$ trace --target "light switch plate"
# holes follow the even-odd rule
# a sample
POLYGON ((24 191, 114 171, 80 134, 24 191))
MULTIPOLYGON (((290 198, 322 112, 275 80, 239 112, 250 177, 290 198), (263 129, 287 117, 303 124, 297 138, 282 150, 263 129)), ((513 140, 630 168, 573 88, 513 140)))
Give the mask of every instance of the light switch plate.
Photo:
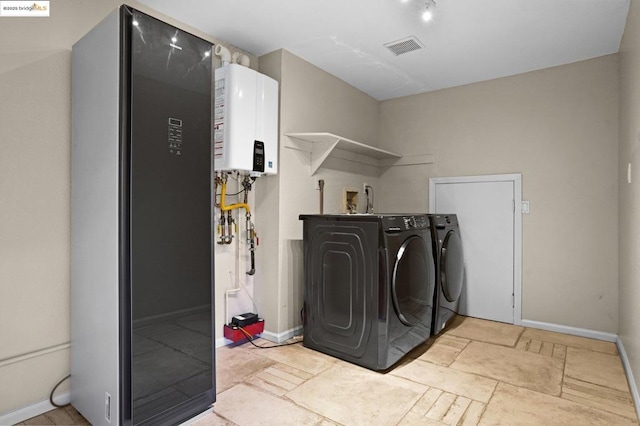
POLYGON ((529 214, 530 212, 530 202, 527 200, 523 200, 522 203, 522 214, 529 214))

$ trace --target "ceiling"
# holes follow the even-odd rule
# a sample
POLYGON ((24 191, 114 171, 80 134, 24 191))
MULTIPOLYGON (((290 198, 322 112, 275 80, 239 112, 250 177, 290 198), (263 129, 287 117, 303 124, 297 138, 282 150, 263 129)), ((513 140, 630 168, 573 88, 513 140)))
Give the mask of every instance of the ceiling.
POLYGON ((421 16, 425 8, 425 0, 183 0, 139 0, 144 4, 258 56, 283 48, 378 99, 382 100, 497 78, 574 62, 618 52, 626 20, 630 0, 436 0, 434 20, 425 23, 421 16), (424 44, 424 48, 397 56, 382 45, 414 35, 424 44))

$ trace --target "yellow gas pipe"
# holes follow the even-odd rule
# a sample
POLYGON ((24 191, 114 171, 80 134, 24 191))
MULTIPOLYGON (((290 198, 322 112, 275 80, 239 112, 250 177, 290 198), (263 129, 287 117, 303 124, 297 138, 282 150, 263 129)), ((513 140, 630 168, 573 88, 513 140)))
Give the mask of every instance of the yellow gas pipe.
POLYGON ((225 205, 226 189, 226 179, 221 182, 221 192, 220 209, 223 211, 229 211, 235 209, 244 208, 247 214, 250 214, 250 208, 248 204, 244 203, 238 203, 227 206, 225 205))

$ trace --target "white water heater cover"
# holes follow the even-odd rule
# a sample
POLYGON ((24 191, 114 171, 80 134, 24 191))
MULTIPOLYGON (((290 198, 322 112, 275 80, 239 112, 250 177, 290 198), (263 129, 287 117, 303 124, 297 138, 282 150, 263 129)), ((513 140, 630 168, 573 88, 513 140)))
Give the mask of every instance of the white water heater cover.
POLYGON ((253 176, 276 174, 278 169, 278 82, 249 68, 236 64, 228 64, 215 70, 214 141, 214 166, 216 171, 230 171, 235 170, 248 172, 253 176))

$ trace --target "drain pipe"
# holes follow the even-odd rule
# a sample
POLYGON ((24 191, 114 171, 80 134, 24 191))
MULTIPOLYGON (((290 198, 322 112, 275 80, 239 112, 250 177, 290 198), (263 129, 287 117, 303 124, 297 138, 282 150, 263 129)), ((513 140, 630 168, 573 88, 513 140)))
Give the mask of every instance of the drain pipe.
POLYGON ((235 64, 238 64, 246 67, 250 67, 250 59, 247 55, 243 54, 240 52, 234 52, 231 57, 231 62, 235 64))
POLYGON ((219 56, 222 62, 222 66, 229 64, 231 61, 231 55, 228 49, 223 46, 219 44, 217 44, 214 49, 214 55, 219 56))

